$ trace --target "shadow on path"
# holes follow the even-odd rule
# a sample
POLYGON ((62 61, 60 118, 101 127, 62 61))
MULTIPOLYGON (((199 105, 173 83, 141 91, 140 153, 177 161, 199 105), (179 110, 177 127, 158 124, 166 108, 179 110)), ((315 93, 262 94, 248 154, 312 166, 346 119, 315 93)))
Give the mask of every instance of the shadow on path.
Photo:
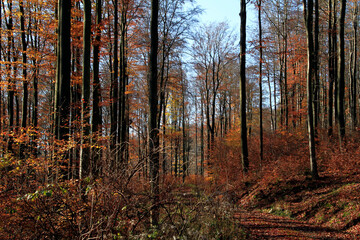
POLYGON ((313 225, 302 221, 294 220, 284 217, 277 216, 272 214, 264 213, 257 211, 252 211, 240 210, 236 212, 235 216, 239 221, 241 225, 249 231, 250 237, 249 239, 325 239, 333 240, 342 239, 356 239, 350 235, 346 233, 338 231, 334 229, 313 225))

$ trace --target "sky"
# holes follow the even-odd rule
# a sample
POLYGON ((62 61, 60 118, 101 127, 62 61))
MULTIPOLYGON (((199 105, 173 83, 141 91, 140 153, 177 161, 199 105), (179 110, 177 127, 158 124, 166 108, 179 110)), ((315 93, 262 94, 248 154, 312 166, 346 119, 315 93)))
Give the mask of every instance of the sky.
MULTIPOLYGON (((204 23, 215 22, 228 21, 230 26, 236 31, 239 31, 240 25, 240 19, 239 15, 240 9, 240 0, 197 0, 197 4, 204 9, 204 13, 200 17, 200 21, 204 23)), ((253 6, 248 3, 247 6, 248 13, 247 16, 247 25, 255 24, 257 20, 254 14, 253 6)))
POLYGON ((240 8, 240 0, 197 0, 197 4, 201 6, 200 7, 204 9, 204 13, 200 17, 200 21, 205 23, 214 22, 228 21, 230 26, 236 28, 240 25, 240 20, 239 16, 240 8))

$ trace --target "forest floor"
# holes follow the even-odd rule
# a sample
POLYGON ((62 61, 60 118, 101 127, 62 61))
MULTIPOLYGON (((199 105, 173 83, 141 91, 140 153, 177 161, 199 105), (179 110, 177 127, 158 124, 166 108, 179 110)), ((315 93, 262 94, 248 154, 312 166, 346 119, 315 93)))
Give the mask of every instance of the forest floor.
POLYGON ((239 224, 248 231, 249 239, 360 239, 360 175, 356 173, 346 174, 343 173, 339 174, 334 173, 321 176, 319 180, 314 180, 304 177, 294 177, 293 179, 270 181, 267 180, 261 181, 248 188, 238 200, 239 209, 235 214, 235 218, 239 219, 239 224))
POLYGON ((239 221, 240 225, 247 230, 248 234, 248 239, 353 239, 350 234, 335 230, 335 229, 319 226, 303 221, 296 220, 286 217, 279 216, 272 214, 259 211, 252 211, 240 210, 234 215, 239 221))

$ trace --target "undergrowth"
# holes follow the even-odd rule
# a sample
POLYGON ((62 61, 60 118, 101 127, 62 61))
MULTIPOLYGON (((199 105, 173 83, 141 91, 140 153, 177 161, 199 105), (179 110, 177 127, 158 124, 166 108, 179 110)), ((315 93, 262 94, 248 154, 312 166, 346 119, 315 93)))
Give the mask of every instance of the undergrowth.
POLYGON ((221 201, 212 194, 206 186, 211 186, 201 178, 191 178, 184 183, 179 179, 171 177, 164 178, 162 184, 159 205, 160 209, 160 224, 155 229, 150 223, 150 212, 152 208, 152 200, 150 196, 148 182, 135 177, 131 180, 119 175, 105 176, 94 181, 64 180, 44 185, 37 176, 27 175, 25 170, 22 174, 23 169, 17 169, 16 173, 2 168, 3 177, 1 181, 2 190, 0 194, 0 239, 246 239, 246 234, 233 216, 234 205, 221 201), (9 183, 10 177, 13 181, 9 183))

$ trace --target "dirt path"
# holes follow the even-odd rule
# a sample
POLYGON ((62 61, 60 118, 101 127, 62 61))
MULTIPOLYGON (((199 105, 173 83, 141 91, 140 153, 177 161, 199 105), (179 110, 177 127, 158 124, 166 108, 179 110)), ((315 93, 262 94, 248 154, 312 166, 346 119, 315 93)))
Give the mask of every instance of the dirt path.
POLYGON ((274 214, 263 213, 256 211, 249 212, 245 210, 239 210, 236 214, 236 218, 240 219, 240 224, 249 230, 250 235, 251 239, 357 239, 354 236, 331 229, 312 225, 308 223, 287 218, 273 215, 274 214))

